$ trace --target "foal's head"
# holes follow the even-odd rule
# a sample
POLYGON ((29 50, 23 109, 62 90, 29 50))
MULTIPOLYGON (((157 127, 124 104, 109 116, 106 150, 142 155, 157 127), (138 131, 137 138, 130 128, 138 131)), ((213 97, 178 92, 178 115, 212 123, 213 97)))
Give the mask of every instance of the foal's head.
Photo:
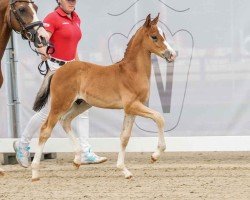
POLYGON ((154 53, 159 56, 166 59, 169 62, 173 62, 175 59, 177 55, 175 51, 171 48, 169 44, 167 43, 165 34, 163 32, 157 25, 159 18, 159 13, 158 16, 156 18, 151 21, 151 19, 150 15, 148 15, 142 29, 144 30, 144 40, 143 38, 144 48, 145 48, 152 53, 154 53))
POLYGON ((11 0, 10 3, 10 10, 8 18, 8 22, 11 28, 18 32, 20 32, 24 39, 27 39, 34 43, 35 45, 40 47, 41 46, 46 45, 46 40, 48 40, 48 34, 43 27, 43 23, 38 19, 37 15, 37 11, 38 7, 36 6, 32 0, 11 0))

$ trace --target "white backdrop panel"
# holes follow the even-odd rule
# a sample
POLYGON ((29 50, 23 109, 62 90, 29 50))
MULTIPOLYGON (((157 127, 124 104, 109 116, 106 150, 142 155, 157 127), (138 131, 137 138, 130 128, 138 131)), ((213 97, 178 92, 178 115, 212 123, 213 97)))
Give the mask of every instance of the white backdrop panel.
MULTIPOLYGON (((82 21, 83 38, 79 46, 79 51, 81 59, 99 64, 108 65, 118 61, 122 58, 127 43, 149 13, 154 17, 160 12, 160 20, 159 25, 166 34, 171 45, 178 51, 179 55, 174 65, 167 65, 164 60, 152 56, 153 65, 149 106, 157 110, 163 114, 166 121, 165 135, 169 137, 179 136, 183 137, 190 136, 250 136, 250 130, 250 86, 250 15, 249 10, 250 2, 245 0, 241 1, 226 0, 218 1, 213 0, 189 1, 157 0, 153 1, 143 0, 128 0, 124 1, 106 0, 78 0, 77 11, 82 21)), ((38 74, 37 66, 40 60, 29 48, 27 42, 18 38, 18 55, 19 91, 21 103, 21 125, 22 131, 33 113, 31 109, 37 91, 42 81, 42 76, 38 74)), ((90 137, 118 137, 121 129, 123 118, 123 111, 92 108, 90 112, 90 137)), ((151 137, 156 136, 156 126, 149 120, 137 118, 133 135, 140 137, 151 137)), ((6 130, 6 108, 1 102, 5 102, 4 91, 1 89, 0 137, 8 137, 6 130)), ((36 2, 39 7, 39 15, 41 19, 55 7, 55 1, 45 0, 36 2)), ((59 128, 53 136, 64 137, 63 131, 59 128)))

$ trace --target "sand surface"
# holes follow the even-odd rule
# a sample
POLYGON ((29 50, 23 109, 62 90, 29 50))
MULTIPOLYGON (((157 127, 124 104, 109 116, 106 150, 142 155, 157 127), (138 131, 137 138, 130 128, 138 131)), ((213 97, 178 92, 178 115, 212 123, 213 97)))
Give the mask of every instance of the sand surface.
POLYGON ((117 154, 115 153, 102 153, 101 155, 107 156, 109 160, 105 163, 97 165, 87 165, 81 166, 79 170, 74 170, 72 165, 73 153, 58 154, 58 159, 41 161, 41 180, 34 183, 31 182, 31 170, 22 168, 18 165, 9 165, 1 166, 5 171, 5 176, 0 176, 0 200, 6 200, 13 199, 17 200, 26 199, 24 200, 67 199, 108 199, 121 200, 134 199, 138 200, 153 199, 184 200, 189 199, 195 200, 206 199, 223 200, 227 199, 238 200, 250 200, 250 152, 218 152, 200 153, 164 153, 160 160, 153 164, 149 163, 151 154, 147 153, 127 153, 126 160, 127 166, 135 177, 130 180, 124 179, 123 174, 115 167, 117 154))

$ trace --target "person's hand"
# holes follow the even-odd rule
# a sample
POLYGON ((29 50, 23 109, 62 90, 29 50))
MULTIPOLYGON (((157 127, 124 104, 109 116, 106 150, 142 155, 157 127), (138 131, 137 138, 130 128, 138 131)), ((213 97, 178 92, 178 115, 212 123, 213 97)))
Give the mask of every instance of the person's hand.
POLYGON ((47 53, 46 55, 41 55, 41 57, 42 61, 46 61, 46 60, 50 59, 50 57, 47 53))

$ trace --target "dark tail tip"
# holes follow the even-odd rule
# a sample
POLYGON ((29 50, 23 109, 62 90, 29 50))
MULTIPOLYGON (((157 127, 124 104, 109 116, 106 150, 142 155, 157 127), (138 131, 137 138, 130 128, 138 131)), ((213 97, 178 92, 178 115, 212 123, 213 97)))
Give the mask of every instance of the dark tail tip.
POLYGON ((52 74, 51 76, 49 76, 46 80, 46 77, 37 95, 33 106, 33 110, 37 112, 41 110, 46 104, 47 103, 50 92, 50 86, 51 80, 53 76, 52 74))

